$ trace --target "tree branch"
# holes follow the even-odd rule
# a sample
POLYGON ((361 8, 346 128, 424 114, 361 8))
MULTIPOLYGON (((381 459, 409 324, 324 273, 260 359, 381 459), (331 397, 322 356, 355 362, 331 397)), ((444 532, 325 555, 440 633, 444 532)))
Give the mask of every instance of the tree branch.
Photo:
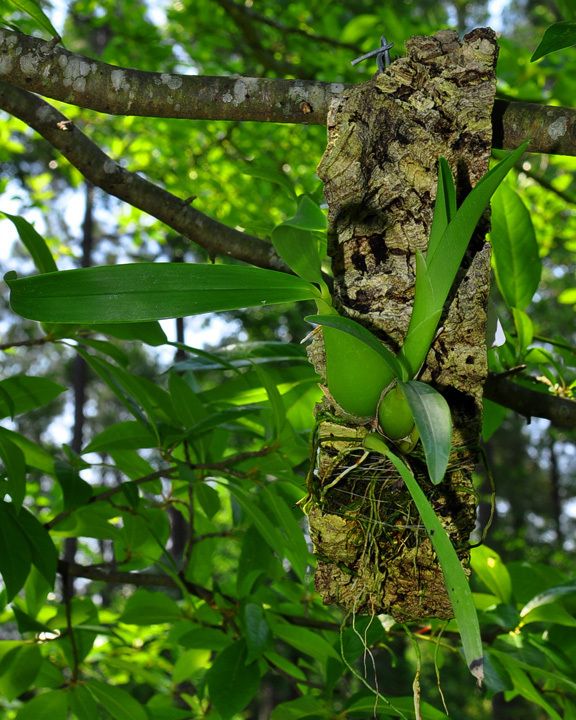
POLYGON ((107 155, 62 114, 46 102, 31 93, 0 82, 0 107, 26 123, 38 132, 75 166, 85 178, 108 193, 155 217, 207 251, 210 256, 225 255, 263 268, 286 269, 270 244, 218 222, 191 207, 188 203, 138 175, 125 169, 107 155))
MULTIPOLYGON (((120 584, 133 585, 139 587, 159 587, 180 589, 182 584, 190 594, 206 601, 209 605, 213 605, 214 599, 213 593, 204 587, 186 580, 183 576, 179 574, 179 582, 167 575, 159 573, 135 572, 127 572, 101 566, 86 566, 59 560, 58 565, 58 573, 63 574, 68 574, 73 577, 79 577, 114 584, 120 584)), ((293 625, 338 632, 341 628, 338 623, 299 616, 294 616, 284 613, 277 613, 293 625)), ((234 600, 220 593, 231 602, 234 600)))
POLYGON ((18 87, 82 107, 109 114, 196 119, 246 120, 325 124, 328 105, 332 97, 344 88, 342 84, 308 81, 235 77, 208 77, 146 72, 113 66, 100 61, 73 54, 63 48, 34 37, 0 29, 0 79, 18 87))
POLYGON ((576 402, 553 395, 537 391, 515 382, 508 377, 491 374, 488 378, 484 387, 484 397, 508 408, 528 418, 533 416, 547 419, 557 428, 570 429, 576 427, 576 402))
MULTIPOLYGON (((232 120, 310 124, 325 124, 329 102, 346 88, 345 84, 302 80, 264 79, 241 77, 210 77, 146 72, 118 67, 77 55, 43 40, 0 28, 0 78, 12 85, 85 108, 109 114, 208 120, 232 120)), ((528 103, 497 100, 493 112, 494 148, 516 148, 527 136, 532 139, 529 150, 534 152, 576 155, 576 110, 528 103)))

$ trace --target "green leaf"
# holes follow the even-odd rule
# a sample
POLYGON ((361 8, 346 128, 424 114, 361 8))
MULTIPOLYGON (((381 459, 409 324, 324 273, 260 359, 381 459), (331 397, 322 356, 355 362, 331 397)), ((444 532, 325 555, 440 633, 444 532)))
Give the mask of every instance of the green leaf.
POLYGON ((523 311, 513 307, 512 311, 517 337, 517 351, 519 363, 524 359, 524 358, 529 345, 532 344, 534 332, 533 324, 531 318, 523 311))
POLYGON ((441 394, 428 384, 413 380, 406 383, 401 383, 401 387, 405 394, 413 414, 415 423, 420 436, 425 456, 430 479, 433 484, 439 484, 443 479, 448 463, 451 447, 452 424, 449 405, 441 394))
POLYGON ((515 657, 504 652, 498 651, 492 648, 491 653, 502 665, 510 677, 513 685, 513 692, 514 696, 520 695, 530 702, 543 708, 551 720, 562 720, 562 718, 544 698, 534 685, 529 676, 522 667, 522 663, 519 663, 515 657))
POLYGON ((30 254, 35 265, 40 273, 49 273, 59 271, 50 251, 45 241, 30 223, 23 218, 0 211, 4 216, 14 224, 22 242, 30 254))
POLYGON ((66 462, 57 460, 55 464, 55 471, 56 477, 62 489, 64 505, 64 510, 70 510, 87 504, 91 498, 93 493, 91 485, 82 479, 77 471, 66 462))
POLYGON ((263 502, 269 510, 269 517, 273 520, 278 532, 283 537, 284 552, 291 564, 296 575, 304 582, 312 560, 302 529, 293 512, 278 490, 278 483, 273 486, 269 487, 263 495, 263 502))
POLYGON ((511 603, 512 587, 510 576, 506 567, 497 553, 483 544, 472 549, 471 554, 471 566, 473 571, 493 594, 497 596, 501 603, 511 603))
POLYGON ((417 373, 424 361, 434 337, 444 304, 447 298, 475 228, 496 189, 526 149, 528 140, 485 174, 467 196, 453 217, 441 238, 435 241, 432 251, 427 253, 425 262, 420 261, 420 267, 417 271, 415 297, 409 326, 401 353, 411 370, 411 377, 417 373))
MULTIPOLYGON (((396 717, 410 718, 414 717, 414 696, 405 696, 403 697, 390 697, 386 698, 390 704, 388 705, 383 702, 379 702, 377 706, 377 718, 396 717)), ((356 717, 356 713, 370 713, 370 715, 363 715, 363 717, 373 717, 375 706, 375 700, 374 695, 364 695, 363 697, 353 700, 347 707, 347 714, 349 718, 356 717)), ((421 701, 419 704, 421 714, 419 720, 445 720, 448 716, 425 701, 421 701)))
POLYGON ((59 38, 59 35, 44 12, 42 10, 38 2, 34 0, 6 0, 8 4, 17 10, 25 13, 35 20, 39 27, 46 31, 55 38, 59 38))
POLYGON ((285 273, 244 266, 173 263, 138 263, 86 268, 17 279, 15 273, 8 273, 4 278, 11 289, 11 308, 21 316, 38 321, 86 324, 140 322, 256 306, 315 299, 321 295, 315 286, 297 277, 285 273))
POLYGON ((274 637, 278 638, 303 653, 309 655, 324 665, 329 658, 342 662, 339 654, 335 649, 318 631, 314 631, 294 625, 289 624, 270 615, 269 623, 274 637))
POLYGON ((552 587, 537 595, 524 605, 520 613, 521 618, 525 618, 536 609, 549 604, 554 603, 566 598, 576 595, 576 584, 571 584, 552 587))
POLYGON ((169 387, 171 399, 176 417, 184 427, 191 427, 208 417, 208 413, 198 395, 189 384, 186 379, 175 372, 171 372, 169 378, 169 387))
POLYGON ((364 442, 366 447, 387 457, 394 465, 402 477, 413 499, 437 555, 444 577, 444 581, 457 623, 468 668, 480 685, 483 680, 483 651, 478 619, 472 595, 465 572, 447 533, 412 473, 405 463, 388 448, 380 436, 372 433, 366 437, 364 442))
POLYGON ((64 690, 53 690, 38 695, 30 700, 21 708, 16 717, 16 720, 67 720, 68 712, 68 692, 64 690))
POLYGON ((299 276, 307 281, 317 283, 321 283, 321 265, 318 246, 318 240, 315 233, 288 225, 284 223, 274 228, 270 237, 277 252, 287 265, 299 276))
POLYGON ((137 421, 125 421, 110 425, 104 430, 96 435, 82 451, 83 455, 89 453, 116 450, 125 450, 157 447, 158 440, 148 427, 137 421))
POLYGON ((23 451, 6 435, 0 432, 0 458, 3 462, 7 478, 7 481, 3 488, 4 492, 9 493, 13 503, 16 508, 20 508, 24 500, 26 489, 26 463, 23 451))
POLYGON ((49 475, 54 475, 54 460, 52 455, 41 447, 36 443, 31 441, 18 433, 4 428, 0 428, 0 434, 10 440, 21 449, 24 454, 26 465, 40 470, 49 475))
POLYGON ((307 322, 331 328, 347 334, 354 338, 364 345, 370 348, 381 357, 390 374, 390 380, 394 377, 401 379, 408 379, 405 368, 397 357, 380 342, 376 336, 366 328, 353 320, 336 314, 331 314, 327 315, 312 315, 305 318, 307 322))
POLYGON ((261 382, 267 394, 272 416, 272 423, 273 437, 278 439, 284 427, 286 420, 286 413, 282 398, 276 385, 269 374, 260 366, 255 366, 256 373, 261 382))
POLYGON ((129 693, 117 686, 90 679, 85 685, 96 701, 103 708, 116 720, 148 720, 148 716, 143 706, 132 697, 129 693))
POLYGON ((228 720, 245 708, 257 693, 260 683, 260 677, 257 664, 246 665, 247 654, 246 646, 243 640, 239 640, 226 648, 217 656, 212 666, 206 674, 206 678, 211 700, 223 720, 228 720))
POLYGON ((304 194, 299 197, 296 214, 282 224, 296 228, 313 232, 325 232, 327 228, 327 222, 325 214, 316 202, 308 195, 304 194))
POLYGON ((566 21, 562 21, 549 26, 546 30, 542 39, 531 57, 531 63, 552 52, 572 46, 576 44, 576 22, 566 21))
POLYGON ((493 250, 493 263, 497 284, 503 298, 510 307, 522 310, 528 306, 540 282, 542 264, 539 255, 538 246, 530 214, 517 193, 508 185, 502 185, 495 194, 492 201, 492 223, 491 238, 493 250))
POLYGON ((100 716, 97 704, 89 690, 83 684, 76 684, 69 687, 69 702, 70 708, 79 720, 99 720, 100 716))
POLYGON ((138 322, 118 324, 94 324, 90 326, 93 331, 120 339, 131 341, 140 341, 148 345, 156 347, 167 343, 167 338, 165 333, 160 324, 155 320, 150 322, 138 322))
POLYGON ((246 663, 248 664, 261 657, 263 653, 268 647, 270 643, 270 629, 267 622, 265 614, 261 606, 254 603, 247 603, 244 608, 244 615, 245 637, 247 652, 246 663))
POLYGON ((327 224, 325 215, 317 204, 308 195, 303 195, 298 198, 297 211, 295 215, 274 228, 271 235, 272 242, 278 253, 290 268, 298 275, 308 281, 318 283, 322 282, 321 270, 320 239, 318 233, 325 233, 327 224))
POLYGON ((0 571, 6 590, 6 598, 9 602, 23 586, 31 567, 31 550, 28 539, 19 524, 13 506, 5 502, 0 502, 0 571))
POLYGON ((271 183, 276 184, 283 188, 291 198, 295 198, 296 194, 293 183, 287 174, 283 171, 262 162, 252 161, 242 165, 240 171, 245 175, 265 180, 271 183))
POLYGON ((49 585, 50 589, 54 587, 58 558, 58 553, 49 533, 39 520, 29 511, 23 506, 16 517, 16 521, 28 540, 31 553, 31 562, 36 568, 49 585))
POLYGON ((47 404, 53 400, 67 389, 63 386, 46 378, 21 375, 16 375, 0 381, 0 417, 13 416, 32 410, 47 404), (11 399, 8 403, 5 394, 11 399))
POLYGON ((18 697, 32 686, 40 669, 42 657, 39 647, 35 645, 26 645, 14 649, 5 655, 0 663, 0 695, 11 701, 18 697))
POLYGON ((438 177, 436 198, 433 217, 427 251, 430 255, 434 254, 449 224, 456 212, 456 191, 451 171, 446 158, 440 157, 438 165, 438 177))
POLYGON ((138 589, 127 601, 123 612, 119 618, 119 621, 127 624, 142 626, 147 626, 153 624, 172 623, 182 619, 182 613, 179 607, 171 598, 161 593, 148 591, 143 589, 138 589))
POLYGON ((509 412, 509 409, 485 398, 483 398, 482 427, 482 438, 484 442, 487 442, 490 438, 498 429, 502 424, 509 412))
MULTIPOLYGON (((326 717, 326 702, 310 695, 302 695, 304 696, 276 705, 270 716, 270 720, 298 720, 308 718, 319 718, 326 717)), ((374 700, 372 697, 372 708, 374 705, 374 700)))

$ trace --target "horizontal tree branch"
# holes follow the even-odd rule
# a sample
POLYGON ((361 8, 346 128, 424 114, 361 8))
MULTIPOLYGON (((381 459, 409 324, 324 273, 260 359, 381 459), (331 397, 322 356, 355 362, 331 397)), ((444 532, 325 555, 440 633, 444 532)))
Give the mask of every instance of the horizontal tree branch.
POLYGON ((576 427, 576 402, 550 394, 540 392, 519 384, 507 376, 491 374, 488 378, 484 387, 484 397, 506 407, 528 418, 538 417, 550 420, 553 426, 563 429, 571 429, 576 427))
POLYGON ((0 81, 0 108, 23 121, 39 133, 93 184, 110 194, 155 217, 207 251, 211 257, 220 255, 227 256, 264 268, 287 269, 270 244, 218 222, 190 206, 187 201, 179 198, 135 173, 127 170, 106 154, 61 113, 36 95, 0 81))
MULTIPOLYGON (((241 77, 211 77, 147 72, 113 66, 103 62, 74 54, 50 42, 0 28, 0 79, 13 85, 55 99, 108 114, 207 120, 233 120, 287 123, 325 124, 330 101, 348 86, 342 83, 241 77)), ((529 150, 535 152, 576 155, 576 110, 521 102, 496 100, 493 117, 494 147, 507 149, 516 147, 528 137, 532 140, 529 150)))
MULTIPOLYGON (((63 575, 67 573, 70 577, 83 578, 112 584, 131 585, 138 587, 158 587, 180 589, 183 585, 189 593, 212 605, 214 601, 214 595, 209 589, 191 582, 179 574, 179 582, 172 577, 161 573, 133 572, 122 571, 101 566, 86 566, 75 563, 71 563, 64 560, 58 560, 58 572, 63 575)), ((289 615, 284 613, 279 614, 294 625, 324 630, 339 631, 342 627, 337 623, 305 617, 289 615)), ((234 599, 223 595, 227 599, 233 603, 234 599)))

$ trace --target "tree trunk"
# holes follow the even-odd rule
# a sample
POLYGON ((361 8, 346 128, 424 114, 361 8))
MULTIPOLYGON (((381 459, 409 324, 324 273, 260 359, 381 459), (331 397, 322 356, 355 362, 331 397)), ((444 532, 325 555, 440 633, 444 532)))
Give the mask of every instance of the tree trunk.
MULTIPOLYGON (((476 29, 460 42, 456 33, 448 31, 407 41, 407 55, 368 82, 346 91, 332 103, 328 121, 328 147, 319 168, 329 207, 329 247, 335 279, 334 300, 339 311, 369 327, 393 352, 401 347, 410 316, 414 288, 416 251, 426 251, 435 202, 438 157, 445 156, 455 176, 459 203, 487 170, 491 147, 491 115, 494 99, 497 46, 491 29, 476 29)), ((433 549, 404 483, 386 458, 363 452, 362 440, 371 426, 349 419, 329 397, 317 409, 315 468, 310 474, 307 510, 318 562, 315 584, 327 603, 338 603, 351 612, 389 613, 400 621, 431 616, 451 618, 452 611, 433 549)), ((418 378, 438 388, 450 404, 454 428, 452 457, 445 480, 437 487, 430 484, 419 448, 407 460, 439 516, 464 564, 469 560, 469 537, 476 520, 476 497, 472 481, 481 422, 481 397, 487 372, 485 330, 491 252, 484 239, 489 223, 484 217, 476 231, 447 304, 438 334, 418 378)), ((320 340, 310 350, 319 375, 325 375, 320 340)), ((351 376, 363 383, 363 368, 350 368, 351 376)))

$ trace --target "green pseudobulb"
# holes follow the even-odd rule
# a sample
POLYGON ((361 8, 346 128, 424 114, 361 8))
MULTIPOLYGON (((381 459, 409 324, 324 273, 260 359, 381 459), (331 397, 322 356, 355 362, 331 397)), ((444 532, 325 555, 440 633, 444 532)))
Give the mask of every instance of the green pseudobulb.
POLYGON ((396 441, 407 437, 413 432, 415 424, 414 417, 411 409, 404 393, 399 385, 394 385, 383 397, 378 408, 378 418, 380 428, 384 435, 390 439, 396 441))
POLYGON ((393 374, 384 359, 374 350, 353 336, 330 327, 324 327, 323 332, 326 355, 326 379, 328 388, 332 396, 344 411, 358 417, 375 417, 381 393, 393 378, 393 374))

